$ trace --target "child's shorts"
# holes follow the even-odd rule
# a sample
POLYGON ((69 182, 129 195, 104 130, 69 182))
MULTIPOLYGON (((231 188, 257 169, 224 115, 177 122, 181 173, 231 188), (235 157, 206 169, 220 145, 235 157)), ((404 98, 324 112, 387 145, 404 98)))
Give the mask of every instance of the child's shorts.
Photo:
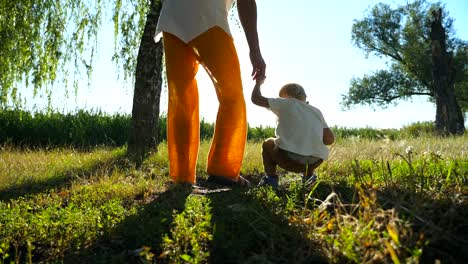
POLYGON ((313 156, 305 156, 295 153, 279 148, 280 152, 281 152, 287 157, 290 159, 295 161, 301 164, 307 164, 311 165, 316 163, 317 162, 322 160, 323 159, 313 156))

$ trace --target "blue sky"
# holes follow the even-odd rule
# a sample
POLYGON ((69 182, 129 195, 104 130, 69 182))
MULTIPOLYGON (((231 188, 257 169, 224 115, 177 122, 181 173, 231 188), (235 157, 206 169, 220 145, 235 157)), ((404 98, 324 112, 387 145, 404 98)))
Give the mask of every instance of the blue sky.
MULTIPOLYGON (((262 90, 265 96, 275 97, 283 83, 294 82, 301 84, 307 92, 310 104, 320 108, 329 126, 356 127, 397 128, 419 121, 432 121, 435 117, 435 106, 424 97, 416 97, 410 102, 401 102, 395 106, 390 106, 386 109, 375 109, 365 106, 359 106, 345 111, 340 108, 341 96, 347 92, 351 77, 358 77, 386 67, 383 60, 372 57, 366 59, 363 52, 351 44, 351 29, 354 19, 361 19, 364 15, 365 10, 380 2, 392 4, 401 4, 407 1, 384 1, 362 0, 357 1, 335 0, 322 1, 304 0, 257 0, 258 10, 258 28, 262 52, 267 65, 267 79, 262 90)), ((122 112, 131 113, 133 90, 132 83, 127 83, 117 80, 116 69, 110 60, 113 49, 113 32, 109 25, 104 24, 100 39, 100 50, 91 85, 87 87, 87 80, 83 80, 77 98, 63 98, 63 92, 54 93, 54 107, 62 110, 87 109, 100 109, 109 113, 122 112)), ((250 77, 251 67, 248 55, 248 47, 242 30, 236 25, 231 26, 241 65, 245 97, 247 102, 248 120, 251 126, 275 126, 275 116, 267 110, 253 105, 250 101, 250 94, 254 84, 250 77)), ((213 123, 218 105, 213 86, 201 66, 198 77, 200 93, 200 116, 213 123)), ((468 0, 448 0, 446 6, 450 15, 455 19, 454 26, 459 38, 468 40, 468 16, 468 0)), ((161 111, 167 110, 167 91, 162 92, 161 111)), ((37 108, 43 107, 44 103, 36 99, 37 108)))

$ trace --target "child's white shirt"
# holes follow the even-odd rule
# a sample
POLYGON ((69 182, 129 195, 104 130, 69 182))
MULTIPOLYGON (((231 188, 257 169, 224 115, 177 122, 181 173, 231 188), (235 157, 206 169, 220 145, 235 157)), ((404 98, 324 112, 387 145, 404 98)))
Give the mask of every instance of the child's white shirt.
POLYGON ((216 26, 218 26, 231 36, 228 20, 228 13, 232 5, 235 0, 164 0, 154 37, 155 42, 159 41, 163 32, 167 32, 176 36, 184 42, 187 43, 208 30, 216 26))
POLYGON ((290 98, 269 98, 268 101, 270 109, 278 118, 278 122, 276 130, 276 138, 275 143, 280 148, 298 154, 306 156, 314 156, 326 160, 329 154, 329 150, 323 142, 323 129, 328 127, 320 110, 306 103, 296 99, 290 98))

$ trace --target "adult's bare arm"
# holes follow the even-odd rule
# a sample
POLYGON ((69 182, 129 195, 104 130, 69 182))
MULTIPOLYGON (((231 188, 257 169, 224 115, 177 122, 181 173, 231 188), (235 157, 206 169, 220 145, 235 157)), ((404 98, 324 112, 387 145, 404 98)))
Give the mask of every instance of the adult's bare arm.
POLYGON ((265 77, 265 73, 266 65, 263 58, 261 54, 258 35, 257 26, 257 6, 255 0, 237 0, 237 6, 240 20, 246 36, 250 51, 250 57, 253 68, 252 75, 253 79, 257 80, 258 78, 262 79, 265 77))

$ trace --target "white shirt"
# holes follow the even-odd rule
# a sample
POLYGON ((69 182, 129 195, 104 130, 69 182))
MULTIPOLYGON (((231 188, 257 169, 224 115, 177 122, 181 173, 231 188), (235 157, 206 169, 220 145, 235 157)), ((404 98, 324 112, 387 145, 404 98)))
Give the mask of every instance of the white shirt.
POLYGON ((276 130, 276 138, 275 142, 279 148, 298 154, 306 156, 314 156, 326 160, 329 154, 329 150, 323 142, 323 129, 328 127, 320 110, 306 103, 296 99, 286 98, 269 98, 268 101, 270 109, 278 118, 278 122, 276 130))
POLYGON ((196 37, 213 27, 218 26, 231 36, 228 21, 228 13, 235 0, 164 0, 157 26, 154 39, 157 43, 160 39, 163 32, 167 32, 176 36, 184 42, 188 43, 196 37))

